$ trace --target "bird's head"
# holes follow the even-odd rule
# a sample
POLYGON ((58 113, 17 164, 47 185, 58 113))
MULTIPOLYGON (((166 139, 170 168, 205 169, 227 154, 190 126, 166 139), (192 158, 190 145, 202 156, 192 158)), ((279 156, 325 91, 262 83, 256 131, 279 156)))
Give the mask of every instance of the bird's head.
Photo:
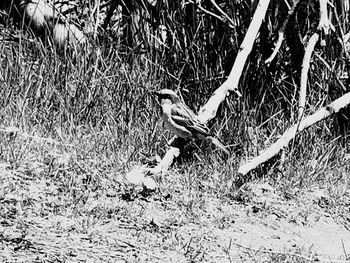
POLYGON ((162 105, 166 103, 169 104, 174 104, 180 102, 180 99, 178 95, 174 91, 167 89, 163 89, 159 91, 155 91, 154 94, 158 96, 159 101, 161 104, 162 105))

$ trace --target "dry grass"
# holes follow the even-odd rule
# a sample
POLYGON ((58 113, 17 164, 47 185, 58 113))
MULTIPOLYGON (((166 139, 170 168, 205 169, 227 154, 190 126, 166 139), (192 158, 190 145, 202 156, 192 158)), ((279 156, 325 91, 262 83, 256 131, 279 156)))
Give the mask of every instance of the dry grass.
MULTIPOLYGON (((258 52, 250 58, 257 62, 241 79, 248 86, 247 93, 260 84, 264 87, 239 101, 231 98, 223 105, 218 120, 211 124, 225 142, 231 146, 232 156, 226 159, 207 143, 195 142, 187 146, 186 156, 177 162, 168 173, 156 179, 160 187, 155 192, 143 191, 128 184, 124 176, 133 166, 141 164, 154 164, 156 155, 164 156, 170 134, 164 130, 159 119, 158 106, 150 92, 168 85, 174 89, 178 84, 169 73, 174 73, 179 79, 187 77, 178 71, 165 73, 160 59, 154 61, 153 55, 121 54, 122 47, 100 41, 84 52, 61 55, 28 36, 20 35, 19 41, 0 41, 0 232, 0 261, 9 262, 309 262, 317 260, 349 259, 348 241, 339 237, 349 237, 350 222, 349 209, 350 200, 349 179, 350 161, 347 144, 343 144, 333 133, 334 122, 330 120, 301 134, 287 150, 284 160, 278 158, 242 181, 236 171, 241 162, 252 157, 270 144, 295 120, 293 112, 296 108, 296 91, 284 89, 284 66, 279 67, 274 77, 267 71, 257 79, 258 67, 262 59, 258 52), (335 255, 323 250, 326 246, 321 230, 330 235, 335 255), (312 234, 321 236, 318 241, 312 234)), ((209 70, 196 59, 192 68, 198 72, 186 72, 193 78, 187 82, 182 90, 184 98, 196 109, 207 99, 215 85, 221 81, 219 77, 223 64, 209 70)), ((328 94, 321 92, 311 92, 308 111, 314 111, 311 106, 326 100, 328 94)), ((312 74, 314 86, 325 86, 322 73, 312 74)), ((199 58, 201 52, 194 44, 194 57, 199 58)), ((6 37, 9 29, 1 28, 2 37, 6 37)), ((181 65, 174 63, 166 69, 181 65)))

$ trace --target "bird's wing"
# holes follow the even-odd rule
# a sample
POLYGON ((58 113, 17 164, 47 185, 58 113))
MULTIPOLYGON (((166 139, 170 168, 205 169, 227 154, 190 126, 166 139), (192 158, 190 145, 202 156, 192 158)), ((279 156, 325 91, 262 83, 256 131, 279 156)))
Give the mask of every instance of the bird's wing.
POLYGON ((204 136, 208 136, 209 132, 209 130, 207 126, 199 121, 197 117, 186 105, 182 104, 176 104, 172 106, 171 114, 172 120, 178 125, 183 126, 187 129, 194 134, 198 134, 198 133, 204 136))

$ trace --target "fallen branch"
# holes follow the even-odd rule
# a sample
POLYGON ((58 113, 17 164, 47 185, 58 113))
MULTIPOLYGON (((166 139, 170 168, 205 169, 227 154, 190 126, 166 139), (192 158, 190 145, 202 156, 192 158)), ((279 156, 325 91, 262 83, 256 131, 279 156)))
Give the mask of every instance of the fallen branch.
POLYGON ((325 107, 321 108, 313 114, 301 120, 300 125, 296 124, 287 130, 280 139, 279 139, 261 154, 239 168, 238 173, 243 176, 267 161, 268 160, 279 153, 284 147, 288 146, 289 142, 295 137, 296 133, 302 131, 307 128, 329 117, 333 114, 339 112, 343 108, 350 104, 350 92, 344 95, 325 107))

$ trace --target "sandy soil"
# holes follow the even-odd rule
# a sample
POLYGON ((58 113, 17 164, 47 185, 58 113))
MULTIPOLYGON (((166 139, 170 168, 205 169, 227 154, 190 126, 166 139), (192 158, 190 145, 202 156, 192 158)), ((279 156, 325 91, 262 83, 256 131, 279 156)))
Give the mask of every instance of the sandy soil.
POLYGON ((313 189, 298 198, 288 199, 279 195, 273 188, 266 184, 257 185, 251 184, 246 187, 240 198, 240 202, 231 199, 219 200, 209 196, 196 202, 179 194, 170 196, 160 192, 154 193, 147 197, 138 196, 131 201, 119 194, 118 189, 111 187, 112 183, 106 184, 106 190, 100 189, 95 191, 71 188, 70 192, 65 192, 63 186, 58 184, 58 175, 44 176, 22 168, 13 169, 8 165, 0 164, 0 262, 254 262, 268 262, 278 259, 289 258, 296 262, 345 262, 350 260, 350 193, 336 212, 326 208, 327 198, 322 191, 313 189))

